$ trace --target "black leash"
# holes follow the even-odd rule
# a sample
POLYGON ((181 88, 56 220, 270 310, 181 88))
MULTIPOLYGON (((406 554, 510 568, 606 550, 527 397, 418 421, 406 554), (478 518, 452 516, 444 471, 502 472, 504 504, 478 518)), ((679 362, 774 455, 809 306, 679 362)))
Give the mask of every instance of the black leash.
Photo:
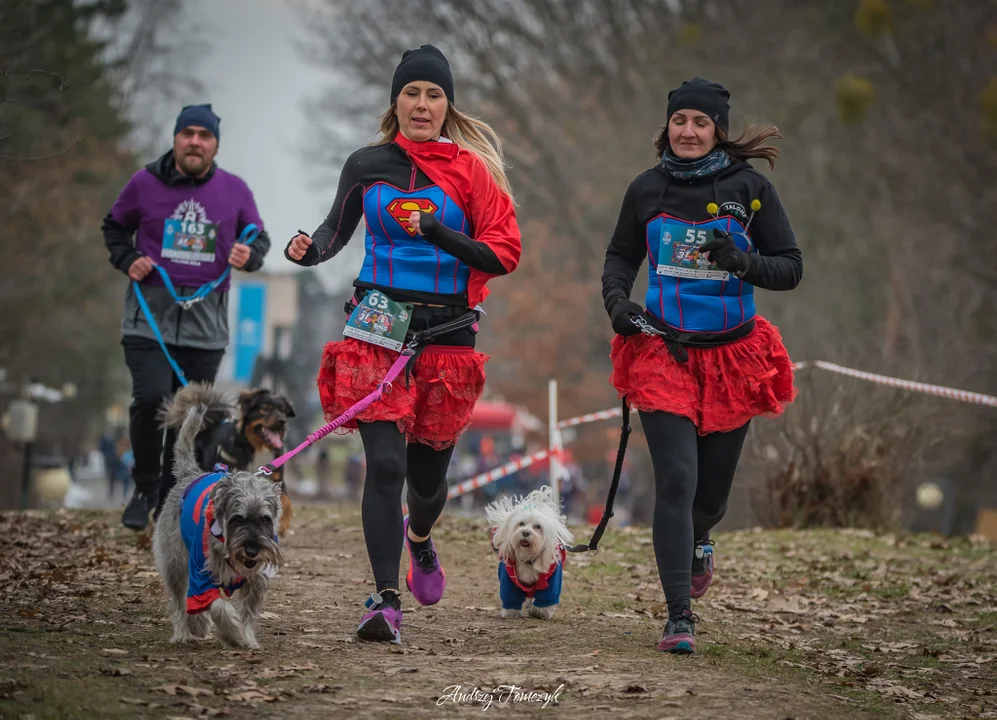
POLYGON ((565 548, 568 553, 594 552, 598 551, 598 545, 610 519, 614 516, 613 507, 621 476, 629 437, 631 433, 630 420, 630 410, 625 397, 622 403, 622 421, 621 436, 612 479, 603 515, 593 534, 589 543, 570 546, 565 548))
POLYGON ((436 326, 419 331, 409 331, 406 344, 406 348, 415 349, 405 369, 405 385, 408 387, 413 369, 418 358, 427 346, 431 345, 433 340, 446 334, 472 326, 480 320, 480 313, 475 310, 471 310, 456 318, 436 326))

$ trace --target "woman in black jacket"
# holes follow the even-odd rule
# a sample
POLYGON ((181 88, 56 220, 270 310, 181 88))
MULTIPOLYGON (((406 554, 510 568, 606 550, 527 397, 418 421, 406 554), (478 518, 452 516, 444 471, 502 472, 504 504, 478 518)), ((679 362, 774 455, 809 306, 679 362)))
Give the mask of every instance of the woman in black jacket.
POLYGON ((669 617, 658 649, 670 652, 694 653, 695 643, 691 597, 703 596, 712 580, 714 565, 710 531, 723 517, 748 425, 753 416, 776 416, 794 399, 793 366, 776 328, 755 312, 753 289, 792 290, 802 278, 802 257, 789 222, 772 184, 746 161, 761 157, 773 167, 779 151, 765 141, 782 136, 775 127, 749 128, 736 140, 728 138, 729 92, 717 83, 695 77, 669 92, 666 122, 655 141, 659 164, 637 177, 626 191, 615 232, 608 247, 602 280, 604 302, 617 335, 612 342, 613 385, 639 412, 654 465, 656 488, 653 534, 659 575, 668 603, 669 617), (643 308, 629 299, 636 276, 646 256, 650 283, 643 308))

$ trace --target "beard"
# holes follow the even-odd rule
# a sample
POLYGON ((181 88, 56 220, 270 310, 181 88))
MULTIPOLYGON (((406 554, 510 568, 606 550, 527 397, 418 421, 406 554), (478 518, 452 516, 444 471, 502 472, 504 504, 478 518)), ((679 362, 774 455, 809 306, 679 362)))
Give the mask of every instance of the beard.
POLYGON ((209 162, 206 156, 202 154, 190 153, 186 153, 180 160, 179 165, 184 172, 189 175, 199 175, 207 169, 209 162))

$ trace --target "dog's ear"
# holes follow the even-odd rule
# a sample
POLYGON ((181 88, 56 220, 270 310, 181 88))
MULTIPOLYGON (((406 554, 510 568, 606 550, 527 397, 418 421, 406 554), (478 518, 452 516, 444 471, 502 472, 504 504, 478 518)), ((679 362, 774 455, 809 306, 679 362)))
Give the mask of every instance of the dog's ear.
POLYGON ((239 406, 241 414, 245 415, 249 413, 259 401, 262 394, 266 392, 266 390, 257 388, 255 389, 242 391, 239 395, 239 406))
POLYGON ((211 491, 211 499, 214 505, 215 510, 214 515, 221 522, 223 518, 228 517, 228 508, 232 500, 233 493, 235 490, 235 479, 233 475, 225 474, 214 486, 211 491))
POLYGON ((281 496, 284 490, 284 485, 283 481, 271 481, 274 494, 268 497, 267 501, 275 526, 278 521, 282 513, 282 509, 281 496))
POLYGON ((278 400, 286 417, 291 418, 296 416, 293 406, 287 398, 283 396, 279 396, 278 400))

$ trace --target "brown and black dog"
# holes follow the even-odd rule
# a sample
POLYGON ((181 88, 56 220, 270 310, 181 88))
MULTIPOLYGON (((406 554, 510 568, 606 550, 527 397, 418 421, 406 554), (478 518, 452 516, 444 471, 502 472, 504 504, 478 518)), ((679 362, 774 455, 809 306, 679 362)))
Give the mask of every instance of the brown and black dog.
MULTIPOLYGON (((195 439, 195 453, 201 469, 209 473, 217 463, 222 463, 234 470, 252 470, 281 454, 287 430, 287 419, 296 416, 291 403, 283 396, 264 388, 243 391, 239 396, 237 408, 227 397, 225 393, 211 385, 203 383, 191 383, 165 402, 158 417, 165 427, 178 428, 182 424, 188 409, 202 404, 207 407, 202 426, 195 439)), ((278 531, 280 538, 286 534, 292 515, 292 507, 283 480, 282 468, 277 468, 270 477, 273 482, 281 484, 281 497, 282 511, 278 531)))

